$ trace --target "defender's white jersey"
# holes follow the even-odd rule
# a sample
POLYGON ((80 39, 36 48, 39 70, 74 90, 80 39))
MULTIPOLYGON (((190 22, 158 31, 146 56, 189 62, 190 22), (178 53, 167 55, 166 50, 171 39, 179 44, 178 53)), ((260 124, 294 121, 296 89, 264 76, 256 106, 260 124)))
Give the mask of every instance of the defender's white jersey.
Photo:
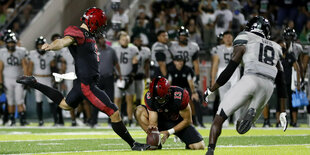
POLYGON ((12 53, 8 52, 7 48, 4 48, 0 49, 0 59, 3 63, 4 65, 3 74, 4 78, 16 79, 18 77, 22 75, 23 75, 22 62, 22 58, 23 60, 26 56, 27 52, 25 48, 17 47, 16 46, 16 50, 13 52, 12 53))
POLYGON ((166 60, 165 58, 166 65, 172 62, 172 59, 171 54, 167 45, 165 44, 163 44, 159 42, 155 42, 153 45, 151 51, 152 49, 151 56, 151 61, 154 62, 154 66, 157 67, 159 67, 159 65, 156 59, 156 53, 160 52, 161 53, 165 54, 166 60))
POLYGON ((34 66, 33 67, 33 74, 42 75, 47 75, 51 74, 51 70, 50 63, 54 60, 55 56, 55 52, 53 51, 48 51, 43 55, 40 54, 36 51, 38 50, 31 50, 29 56, 30 61, 32 61, 34 66))
MULTIPOLYGON (((66 73, 71 72, 75 72, 74 60, 68 48, 62 48, 59 52, 60 52, 59 55, 65 59, 66 63, 66 73)), ((57 54, 58 51, 56 51, 57 54)))
POLYGON ((193 68, 193 61, 197 59, 198 57, 198 53, 200 49, 199 48, 198 44, 194 42, 188 41, 188 44, 185 46, 180 46, 178 42, 177 41, 173 41, 172 40, 171 45, 169 48, 173 56, 180 55, 181 55, 185 58, 186 62, 186 65, 190 67, 191 68, 193 68))
POLYGON ((141 73, 145 74, 145 68, 144 70, 145 62, 146 60, 150 60, 151 56, 151 53, 149 48, 147 47, 141 47, 141 51, 139 51, 139 58, 138 69, 137 73, 141 73))
POLYGON ((266 76, 275 79, 277 73, 277 69, 276 66, 282 54, 282 50, 281 46, 273 41, 265 39, 253 33, 244 31, 244 32, 239 33, 239 34, 235 39, 233 43, 234 46, 243 45, 247 46, 246 47, 246 51, 244 54, 242 59, 244 64, 244 74, 258 74, 266 76))
POLYGON ((115 51, 119 62, 121 73, 122 76, 126 76, 128 75, 132 72, 133 66, 132 61, 133 57, 138 55, 139 52, 137 47, 133 45, 129 46, 126 48, 121 47, 120 45, 117 45, 112 47, 115 51))

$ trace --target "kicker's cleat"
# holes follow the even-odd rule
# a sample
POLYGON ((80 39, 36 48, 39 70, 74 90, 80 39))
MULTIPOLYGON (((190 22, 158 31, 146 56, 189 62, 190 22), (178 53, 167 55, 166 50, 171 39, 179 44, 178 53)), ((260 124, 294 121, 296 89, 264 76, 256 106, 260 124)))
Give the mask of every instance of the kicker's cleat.
POLYGON ((21 76, 15 81, 18 83, 31 86, 31 85, 35 85, 33 84, 37 83, 37 81, 34 76, 21 76))
POLYGON ((134 142, 132 149, 132 150, 137 151, 144 151, 149 149, 150 147, 151 146, 147 144, 143 144, 136 142, 134 142))
POLYGON ((237 122, 236 129, 239 134, 244 134, 248 131, 249 131, 252 126, 253 122, 253 120, 255 116, 256 113, 254 108, 250 108, 245 115, 240 121, 240 118, 237 122))

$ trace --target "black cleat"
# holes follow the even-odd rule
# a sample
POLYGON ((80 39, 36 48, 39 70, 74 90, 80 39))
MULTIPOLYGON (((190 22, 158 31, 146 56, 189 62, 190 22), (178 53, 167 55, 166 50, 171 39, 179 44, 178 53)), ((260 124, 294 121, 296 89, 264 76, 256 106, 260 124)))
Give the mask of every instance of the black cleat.
POLYGON ((205 155, 214 155, 214 149, 213 149, 209 147, 208 146, 208 150, 205 155))
POLYGON ((39 124, 37 125, 42 126, 44 125, 44 121, 39 121, 39 124))
POLYGON ((252 126, 254 117, 255 117, 256 113, 254 108, 250 108, 245 115, 240 121, 240 118, 237 122, 236 129, 239 134, 244 134, 248 131, 249 131, 252 126))
POLYGON ((273 126, 271 125, 269 120, 264 120, 263 127, 264 128, 268 128, 273 126))
POLYGON ((151 146, 147 144, 143 144, 136 142, 134 142, 134 144, 132 148, 131 149, 135 151, 144 151, 149 149, 150 147, 151 146))
POLYGON ((37 83, 37 81, 34 76, 21 76, 15 81, 18 83, 26 85, 32 85, 36 83, 37 83))

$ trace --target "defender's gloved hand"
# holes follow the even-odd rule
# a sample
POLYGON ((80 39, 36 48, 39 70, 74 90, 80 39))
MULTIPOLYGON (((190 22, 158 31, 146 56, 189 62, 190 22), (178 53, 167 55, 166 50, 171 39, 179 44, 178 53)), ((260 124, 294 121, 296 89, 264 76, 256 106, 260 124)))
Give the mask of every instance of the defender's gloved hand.
POLYGON ((281 125, 283 127, 283 131, 285 132, 287 128, 288 125, 287 122, 286 114, 287 116, 286 112, 282 112, 282 114, 281 112, 279 117, 281 125))

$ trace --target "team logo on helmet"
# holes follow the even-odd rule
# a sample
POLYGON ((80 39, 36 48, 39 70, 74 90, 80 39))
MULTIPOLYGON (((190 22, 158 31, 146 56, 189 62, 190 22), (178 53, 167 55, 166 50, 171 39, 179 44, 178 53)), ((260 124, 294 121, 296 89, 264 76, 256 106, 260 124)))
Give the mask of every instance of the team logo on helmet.
POLYGON ((261 16, 255 16, 257 17, 253 17, 246 25, 245 31, 248 31, 256 34, 265 38, 269 39, 271 34, 271 28, 270 24, 268 20, 261 16))

